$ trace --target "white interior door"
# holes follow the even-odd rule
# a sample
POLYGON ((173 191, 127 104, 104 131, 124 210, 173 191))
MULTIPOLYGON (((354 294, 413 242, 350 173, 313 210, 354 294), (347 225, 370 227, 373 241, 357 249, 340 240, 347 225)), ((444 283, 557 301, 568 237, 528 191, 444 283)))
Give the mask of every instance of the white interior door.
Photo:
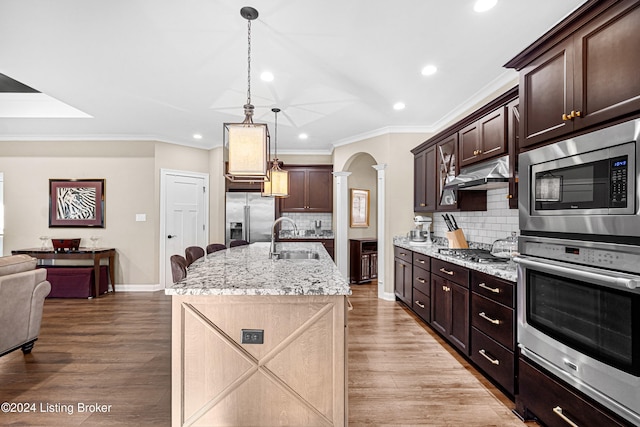
POLYGON ((206 209, 208 201, 208 180, 206 176, 179 172, 163 172, 163 192, 164 196, 163 213, 164 220, 161 225, 161 249, 161 276, 161 280, 165 287, 172 285, 172 278, 170 256, 174 254, 184 255, 185 248, 189 246, 198 246, 205 248, 208 241, 208 217, 206 209))

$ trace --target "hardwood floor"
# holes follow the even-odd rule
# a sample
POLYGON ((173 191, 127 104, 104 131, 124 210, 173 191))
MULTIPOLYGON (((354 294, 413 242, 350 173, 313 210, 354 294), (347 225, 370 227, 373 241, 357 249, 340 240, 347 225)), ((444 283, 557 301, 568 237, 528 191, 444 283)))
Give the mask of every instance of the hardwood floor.
MULTIPOLYGON (((127 293, 123 292, 92 300, 50 299, 45 302, 43 325, 32 354, 25 356, 19 351, 0 357, 0 403, 27 404, 30 412, 16 413, 0 413, 0 425, 45 426, 170 426, 170 298, 162 293, 127 293), (100 408, 106 412, 89 412, 100 408)), ((351 299, 354 309, 349 315, 349 426, 425 425, 430 426, 524 426, 511 412, 512 403, 491 385, 454 351, 442 345, 442 340, 399 303, 377 300, 375 284, 355 285, 351 299)))

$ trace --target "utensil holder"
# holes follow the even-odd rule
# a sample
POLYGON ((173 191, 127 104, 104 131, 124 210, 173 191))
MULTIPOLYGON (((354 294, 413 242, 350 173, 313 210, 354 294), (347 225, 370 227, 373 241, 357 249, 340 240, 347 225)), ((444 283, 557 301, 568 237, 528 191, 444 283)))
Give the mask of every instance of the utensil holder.
POLYGON ((456 230, 445 233, 449 243, 449 248, 462 249, 469 248, 469 247, 463 232, 461 228, 456 230))

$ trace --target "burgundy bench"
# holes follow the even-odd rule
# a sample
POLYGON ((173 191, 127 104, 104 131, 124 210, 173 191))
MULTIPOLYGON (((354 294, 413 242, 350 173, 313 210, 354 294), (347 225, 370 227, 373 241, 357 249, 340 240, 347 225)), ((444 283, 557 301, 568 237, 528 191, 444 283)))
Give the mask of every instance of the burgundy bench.
MULTIPOLYGON (((51 284, 51 291, 46 298, 86 298, 95 297, 94 276, 94 267, 66 266, 40 266, 47 270, 47 279, 51 284)), ((100 286, 99 293, 102 294, 108 292, 108 266, 100 266, 100 286)))

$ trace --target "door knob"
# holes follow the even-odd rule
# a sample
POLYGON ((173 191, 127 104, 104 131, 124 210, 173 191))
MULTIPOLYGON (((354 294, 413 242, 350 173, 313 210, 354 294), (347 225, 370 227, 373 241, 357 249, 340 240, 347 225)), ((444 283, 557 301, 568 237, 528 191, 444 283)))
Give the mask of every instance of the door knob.
POLYGON ((166 237, 169 239, 174 238, 172 237, 177 237, 177 235, 170 235, 170 234, 166 237))

